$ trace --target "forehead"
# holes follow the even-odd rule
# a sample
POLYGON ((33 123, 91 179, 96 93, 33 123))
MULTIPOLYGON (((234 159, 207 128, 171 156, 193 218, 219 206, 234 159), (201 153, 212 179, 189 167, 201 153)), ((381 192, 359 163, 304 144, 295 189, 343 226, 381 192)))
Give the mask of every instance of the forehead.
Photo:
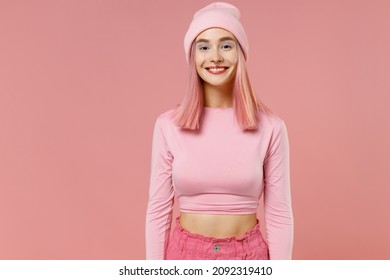
POLYGON ((236 40, 233 34, 230 32, 224 29, 220 28, 210 28, 208 29, 207 29, 198 35, 195 40, 204 39, 209 41, 213 41, 213 40, 217 41, 221 38, 230 37, 234 40, 236 40))

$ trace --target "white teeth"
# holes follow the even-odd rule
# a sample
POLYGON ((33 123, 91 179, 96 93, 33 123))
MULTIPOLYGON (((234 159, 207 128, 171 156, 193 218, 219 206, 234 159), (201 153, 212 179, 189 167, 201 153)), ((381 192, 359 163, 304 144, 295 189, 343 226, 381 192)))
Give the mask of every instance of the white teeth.
POLYGON ((210 71, 215 72, 220 72, 226 69, 224 68, 209 68, 210 71))

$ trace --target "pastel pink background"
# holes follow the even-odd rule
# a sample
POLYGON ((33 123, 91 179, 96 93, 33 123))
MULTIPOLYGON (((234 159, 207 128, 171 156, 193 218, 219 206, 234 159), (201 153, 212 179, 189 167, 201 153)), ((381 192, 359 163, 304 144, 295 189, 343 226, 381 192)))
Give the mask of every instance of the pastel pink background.
MULTIPOLYGON (((0 0, 0 259, 144 259, 144 222, 149 180, 152 132, 156 117, 180 102, 186 88, 187 70, 183 47, 183 38, 194 12, 211 1, 163 1, 88 0, 80 1, 12 1, 0 0)), ((295 228, 294 259, 390 259, 390 179, 390 1, 322 0, 232 1, 242 12, 242 19, 250 40, 249 71, 257 96, 284 119, 289 131, 291 155, 291 180, 295 228)))

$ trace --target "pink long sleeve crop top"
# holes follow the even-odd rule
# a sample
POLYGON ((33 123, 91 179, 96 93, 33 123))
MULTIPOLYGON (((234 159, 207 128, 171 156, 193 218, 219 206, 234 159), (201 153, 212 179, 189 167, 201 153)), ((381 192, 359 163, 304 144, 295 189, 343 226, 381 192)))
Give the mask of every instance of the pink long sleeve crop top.
POLYGON ((284 122, 277 116, 260 112, 260 121, 257 131, 242 131, 237 123, 233 108, 212 108, 204 107, 203 109, 199 131, 184 130, 175 125, 171 117, 175 110, 169 110, 158 117, 155 124, 153 138, 149 198, 146 216, 146 259, 163 259, 170 233, 174 198, 176 196, 181 212, 220 214, 246 214, 257 213, 260 198, 264 193, 264 208, 266 239, 271 259, 291 259, 293 238, 293 219, 291 206, 289 164, 289 147, 287 131, 284 122))

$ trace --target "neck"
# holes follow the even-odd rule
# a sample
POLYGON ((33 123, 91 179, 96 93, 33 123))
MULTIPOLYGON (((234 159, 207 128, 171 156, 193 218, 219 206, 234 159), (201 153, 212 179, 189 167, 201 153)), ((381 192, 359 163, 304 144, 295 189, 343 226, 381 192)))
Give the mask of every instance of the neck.
POLYGON ((221 86, 214 86, 210 84, 206 83, 203 83, 204 105, 206 107, 220 107, 224 108, 229 107, 233 107, 233 83, 231 83, 221 86))

